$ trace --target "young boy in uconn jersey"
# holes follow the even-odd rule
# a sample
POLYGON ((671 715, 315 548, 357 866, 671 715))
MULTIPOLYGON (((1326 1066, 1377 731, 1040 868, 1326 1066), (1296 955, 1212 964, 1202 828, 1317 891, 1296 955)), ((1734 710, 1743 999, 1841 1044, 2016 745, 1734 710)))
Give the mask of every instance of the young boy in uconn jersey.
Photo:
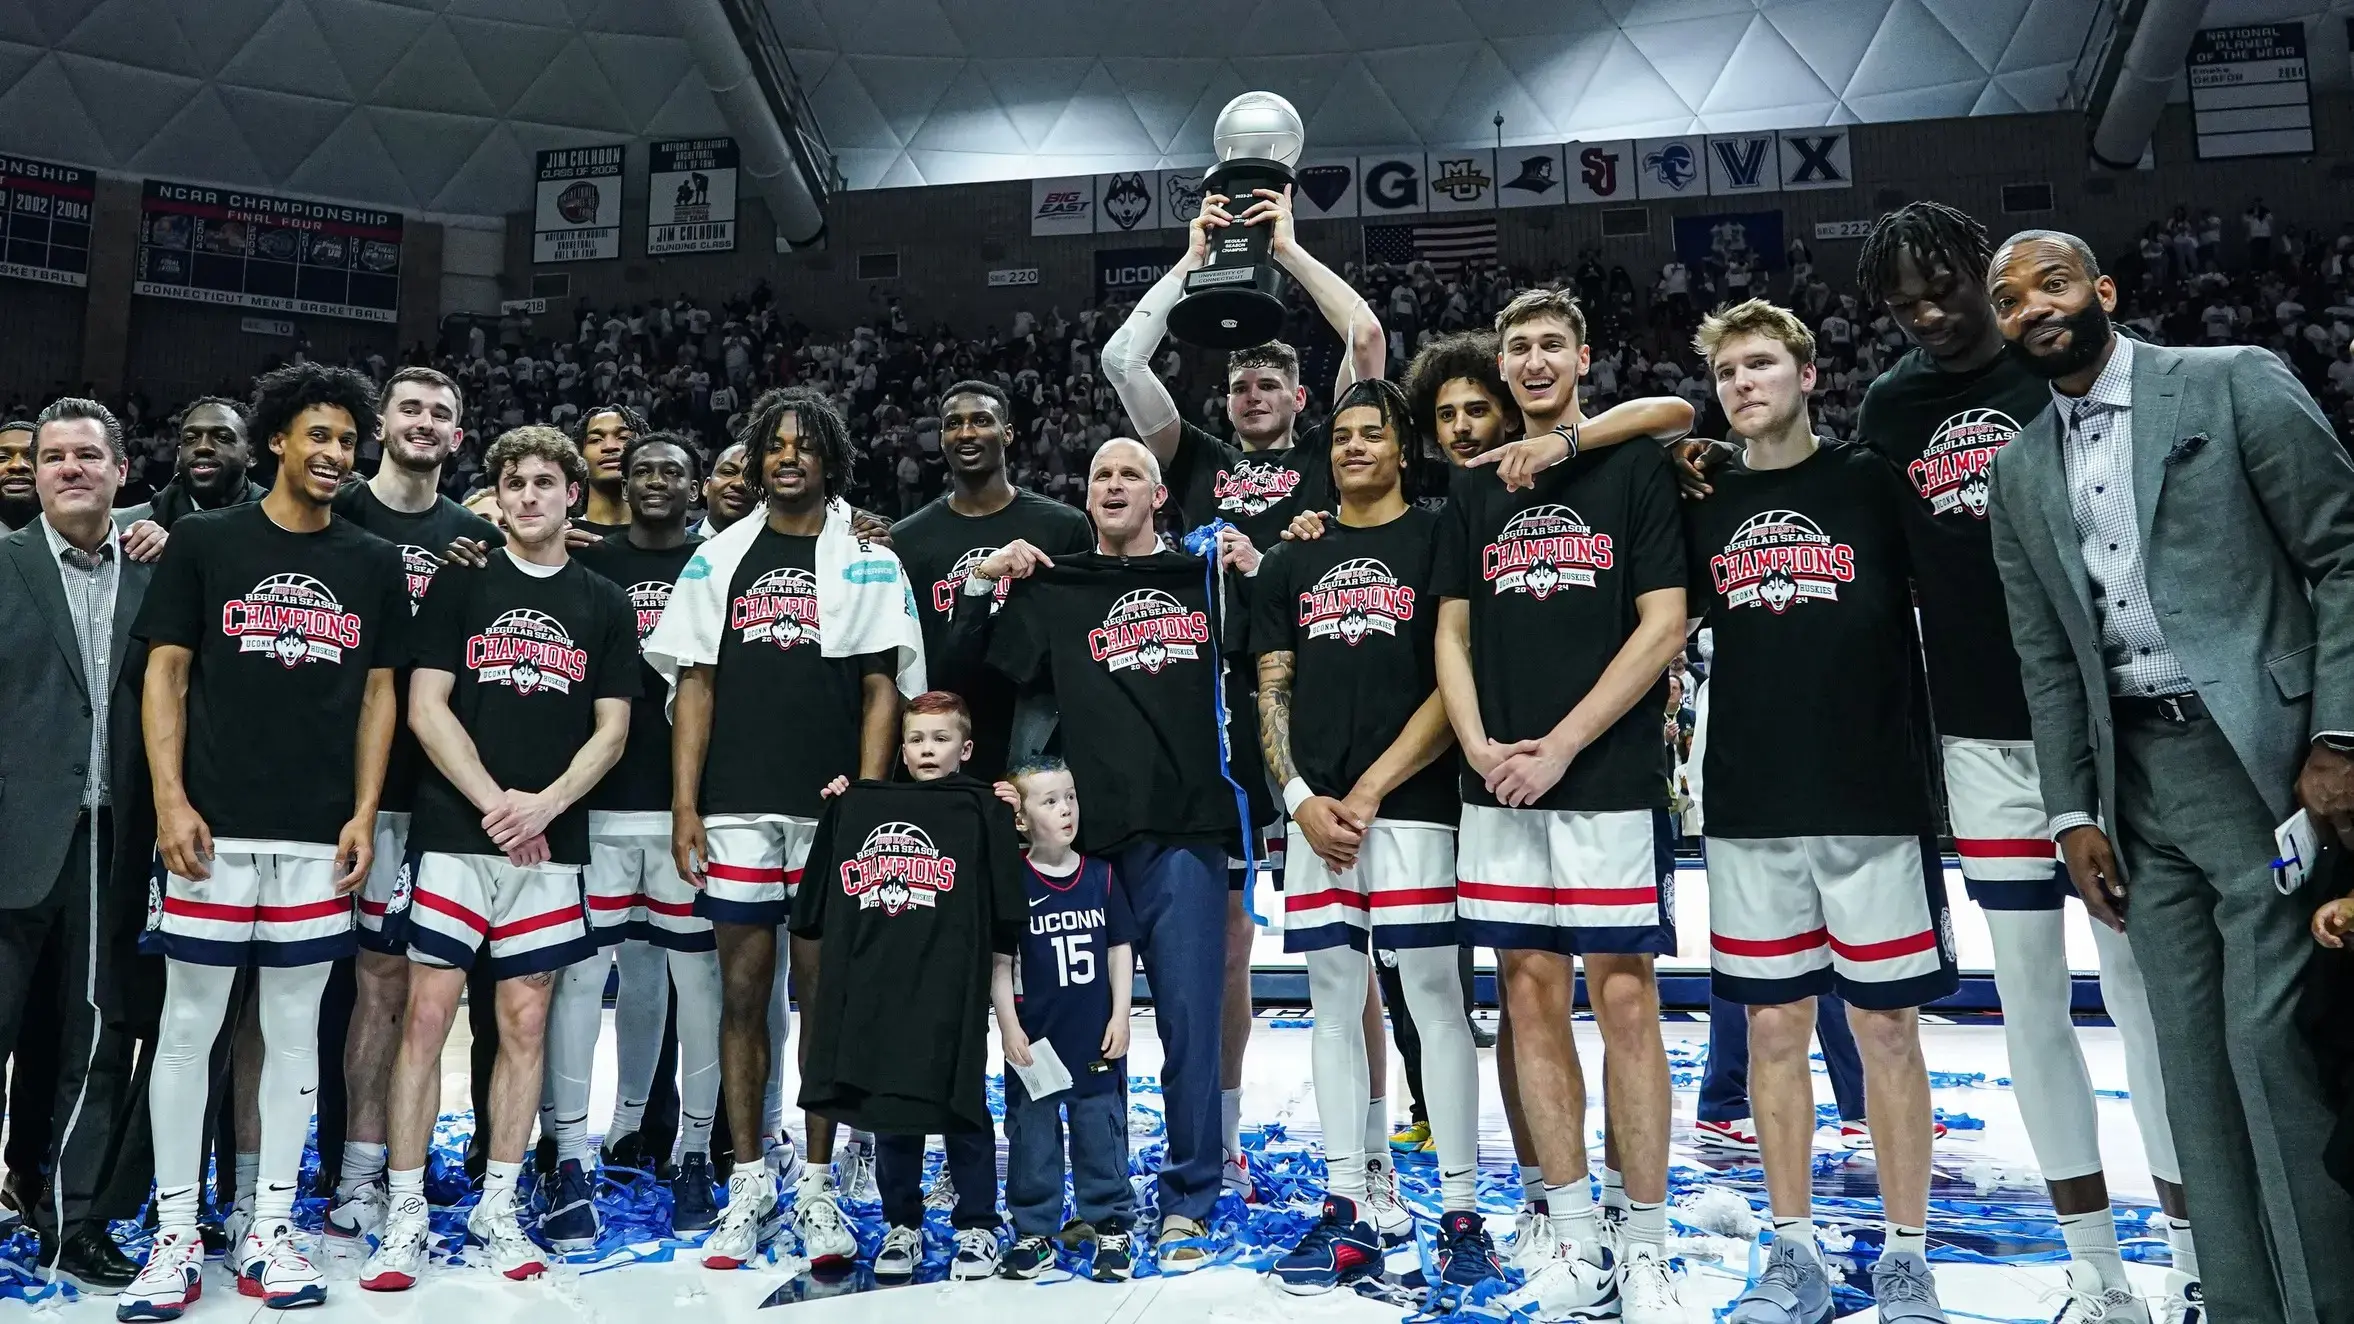
POLYGON ((331 963, 354 952, 351 893, 367 879, 396 706, 391 686, 408 635, 409 607, 396 551, 330 510, 362 440, 377 431, 373 383, 354 371, 305 363, 267 373, 258 383, 250 423, 280 461, 274 487, 261 501, 188 516, 176 525, 133 634, 150 641, 142 723, 157 814, 158 871, 150 890, 147 947, 165 956, 166 988, 155 1045, 151 1097, 158 1234, 144 1266, 116 1306, 121 1320, 174 1320, 197 1295, 204 1251, 196 1226, 211 1054, 239 967, 258 966, 261 1150, 253 1223, 232 1252, 242 1291, 278 1308, 323 1301, 326 1283, 298 1245, 290 1218, 317 1085, 318 1008, 331 963), (301 724, 298 738, 256 741, 256 715, 289 715, 301 724))
POLYGON ((1753 299, 1705 318, 1696 339, 1742 453, 1715 474, 1715 495, 1685 507, 1695 619, 1713 625, 1715 646, 1705 773, 1713 980, 1718 995, 1750 1008, 1752 1098, 1774 1222, 1770 1262, 1725 1318, 1736 1324, 1827 1324, 1833 1314, 1831 1287, 1810 1222, 1814 1099, 1807 1059, 1817 994, 1836 990, 1845 999, 1864 1065, 1868 1114, 1886 1221, 1884 1246, 1872 1273, 1879 1319, 1917 1324, 1946 1321, 1924 1250, 1933 1117, 1915 1010, 1958 986, 1929 777, 1925 694, 1916 645, 1899 481, 1891 467, 1862 447, 1816 441, 1805 401, 1815 379, 1813 336, 1789 311, 1753 299))
POLYGON ((1133 977, 1133 917, 1108 862, 1076 852, 1079 806, 1072 773, 1060 759, 1042 756, 1017 765, 1009 774, 1026 840, 1027 923, 1018 958, 997 958, 992 997, 1007 1064, 1031 1067, 1036 1044, 1050 1043, 1074 1082, 1064 1093, 1034 1099, 1016 1072, 1006 1072, 1007 1200, 1016 1238, 1000 1269, 1006 1278, 1034 1279, 1054 1265, 1057 1237, 1092 1244, 1090 1276, 1105 1282, 1125 1281, 1133 1270, 1133 1191, 1127 1176, 1126 1059, 1133 977), (1076 1218, 1064 1224, 1065 1134, 1076 1218))
MULTIPOLYGON (((389 1101, 388 1212, 360 1285, 374 1291, 406 1290, 423 1272, 431 1240, 424 1189, 425 1160, 440 1099, 442 1050, 473 964, 486 959, 495 984, 500 1036, 487 1123, 492 1138, 483 1195, 466 1224, 494 1270, 514 1280, 539 1275, 545 1258, 520 1225, 516 1186, 542 1089, 544 1029, 554 973, 592 952, 580 875, 589 855, 585 796, 622 755, 639 676, 634 615, 619 587, 570 560, 566 513, 586 473, 571 442, 553 428, 527 425, 499 437, 484 459, 499 500, 507 544, 483 570, 437 576, 417 616, 409 719, 433 770, 420 784, 409 842, 413 860, 411 895, 394 898, 386 918, 401 925, 411 970, 403 1036, 389 1101)), ((592 1218, 582 1238, 553 1241, 558 1251, 585 1250, 595 1238, 592 1218)))

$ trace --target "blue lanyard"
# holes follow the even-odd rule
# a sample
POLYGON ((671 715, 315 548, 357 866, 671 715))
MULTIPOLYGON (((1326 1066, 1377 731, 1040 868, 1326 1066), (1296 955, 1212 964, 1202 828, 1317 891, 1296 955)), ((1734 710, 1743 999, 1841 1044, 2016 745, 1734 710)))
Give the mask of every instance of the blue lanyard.
POLYGON ((1255 906, 1256 847, 1247 794, 1233 773, 1230 734, 1230 713, 1224 680, 1224 664, 1220 636, 1226 620, 1224 589, 1217 557, 1217 535, 1222 530, 1235 527, 1223 520, 1214 520, 1183 535, 1182 544, 1188 553, 1205 559, 1205 603, 1216 608, 1210 643, 1213 672, 1214 713, 1217 725, 1220 775, 1234 795, 1245 870, 1242 904, 1255 926, 1263 928, 1269 924, 1255 906))

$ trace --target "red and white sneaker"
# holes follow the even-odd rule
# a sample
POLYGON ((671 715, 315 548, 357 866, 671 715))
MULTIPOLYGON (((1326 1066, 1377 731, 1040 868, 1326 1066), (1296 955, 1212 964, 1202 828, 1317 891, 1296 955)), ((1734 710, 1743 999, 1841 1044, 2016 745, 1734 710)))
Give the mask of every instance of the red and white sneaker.
POLYGON ((1752 1153, 1759 1152, 1759 1141, 1752 1119, 1743 1118, 1727 1121, 1698 1120, 1694 1125, 1694 1134, 1699 1143, 1716 1148, 1752 1153))
MULTIPOLYGON (((1868 1123, 1859 1121, 1843 1121, 1840 1126, 1840 1135, 1843 1143, 1851 1149, 1868 1150, 1873 1147, 1868 1123)), ((1933 1122, 1932 1138, 1933 1143, 1944 1140, 1948 1133, 1948 1126, 1942 1122, 1933 1122)))
POLYGON ((411 1194, 391 1204, 381 1223, 378 1244, 363 1266, 359 1281, 363 1290, 383 1292, 405 1290, 414 1285, 428 1262, 431 1239, 428 1208, 423 1198, 411 1194))
POLYGON ((466 1222, 466 1240, 469 1245, 481 1245, 491 1268, 505 1278, 522 1281, 541 1276, 546 1268, 546 1256, 523 1230, 511 1194, 496 1197, 486 1196, 480 1200, 466 1222))
POLYGON ((119 1321, 171 1321, 179 1319, 186 1308, 200 1298, 204 1253, 201 1238, 192 1230, 185 1232, 159 1232, 138 1275, 117 1299, 116 1316, 119 1321))
POLYGON ((247 1235, 239 1253, 239 1287, 241 1294, 261 1298, 266 1308, 287 1309, 322 1304, 327 1294, 324 1278, 297 1242, 291 1222, 276 1218, 267 1223, 257 1221, 247 1235))
POLYGON ((1248 1158, 1244 1154, 1236 1153, 1227 1156, 1222 1169, 1222 1181, 1225 1188, 1247 1204, 1255 1202, 1256 1196, 1248 1158))

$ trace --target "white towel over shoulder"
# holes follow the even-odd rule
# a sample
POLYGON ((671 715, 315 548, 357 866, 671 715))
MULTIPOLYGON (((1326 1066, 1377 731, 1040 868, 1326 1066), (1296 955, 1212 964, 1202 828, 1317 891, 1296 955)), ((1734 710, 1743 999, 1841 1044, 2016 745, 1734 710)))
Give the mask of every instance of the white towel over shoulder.
MULTIPOLYGON (((926 689, 923 643, 912 590, 897 556, 886 547, 861 541, 853 534, 846 502, 830 500, 817 545, 815 574, 823 656, 833 658, 892 651, 895 685, 910 698, 926 689)), ((716 665, 728 615, 727 594, 741 560, 765 525, 765 512, 756 510, 701 545, 682 571, 655 631, 644 644, 644 659, 669 683, 674 697, 681 668, 716 665)))

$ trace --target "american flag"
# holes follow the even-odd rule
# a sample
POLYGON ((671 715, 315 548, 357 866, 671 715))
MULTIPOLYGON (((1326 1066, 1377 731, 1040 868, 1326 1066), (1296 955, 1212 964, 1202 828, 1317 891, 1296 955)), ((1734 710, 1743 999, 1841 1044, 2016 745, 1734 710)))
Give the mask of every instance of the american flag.
POLYGON ((1404 224, 1370 224, 1364 227, 1365 260, 1369 264, 1404 265, 1418 260, 1428 262, 1440 277, 1459 276, 1467 262, 1494 263, 1498 255, 1498 232, 1495 218, 1474 220, 1433 221, 1404 224))

